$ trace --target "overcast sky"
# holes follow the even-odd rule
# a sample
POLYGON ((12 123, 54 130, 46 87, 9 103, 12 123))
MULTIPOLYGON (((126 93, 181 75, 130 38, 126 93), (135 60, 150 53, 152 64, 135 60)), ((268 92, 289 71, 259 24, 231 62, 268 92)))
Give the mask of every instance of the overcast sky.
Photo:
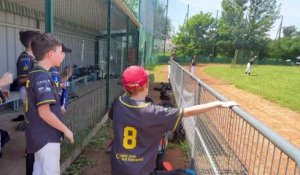
MULTIPOLYGON (((189 3, 189 17, 193 16, 201 11, 205 13, 210 12, 215 18, 217 14, 217 11, 219 11, 219 18, 221 14, 221 4, 222 0, 169 0, 169 8, 168 15, 170 19, 171 19, 176 31, 178 30, 178 26, 183 24, 187 11, 187 6, 189 3)), ((281 3, 281 9, 280 14, 283 15, 283 26, 295 25, 299 31, 300 29, 300 0, 277 0, 277 2, 281 3)), ((269 33, 271 38, 275 37, 279 27, 280 21, 280 19, 278 19, 269 33)))

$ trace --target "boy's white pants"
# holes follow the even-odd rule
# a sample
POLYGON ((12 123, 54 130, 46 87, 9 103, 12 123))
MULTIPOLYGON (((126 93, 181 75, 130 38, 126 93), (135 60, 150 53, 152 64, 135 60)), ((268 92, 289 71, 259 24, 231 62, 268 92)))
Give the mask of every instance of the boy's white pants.
POLYGON ((191 66, 191 74, 195 75, 194 74, 195 70, 195 66, 191 66))
POLYGON ((33 175, 60 175, 60 143, 48 143, 42 148, 38 151, 34 153, 35 158, 33 171, 33 175))
POLYGON ((248 61, 246 71, 244 72, 248 73, 251 73, 251 65, 248 61))
POLYGON ((168 79, 170 79, 170 72, 171 72, 170 68, 171 68, 169 64, 168 66, 168 79))
POLYGON ((25 86, 21 86, 21 88, 19 90, 19 95, 22 102, 24 105, 26 102, 26 90, 25 86))

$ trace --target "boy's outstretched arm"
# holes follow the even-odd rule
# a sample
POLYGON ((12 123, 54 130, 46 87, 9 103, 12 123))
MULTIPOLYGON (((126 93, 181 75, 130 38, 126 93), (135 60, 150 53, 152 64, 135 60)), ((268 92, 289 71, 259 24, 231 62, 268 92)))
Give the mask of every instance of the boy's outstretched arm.
POLYGON ((226 107, 237 106, 238 104, 236 102, 232 101, 225 102, 217 101, 213 101, 215 102, 204 103, 206 104, 197 105, 185 108, 184 107, 184 111, 183 116, 186 117, 193 116, 204 113, 208 111, 217 107, 226 107))

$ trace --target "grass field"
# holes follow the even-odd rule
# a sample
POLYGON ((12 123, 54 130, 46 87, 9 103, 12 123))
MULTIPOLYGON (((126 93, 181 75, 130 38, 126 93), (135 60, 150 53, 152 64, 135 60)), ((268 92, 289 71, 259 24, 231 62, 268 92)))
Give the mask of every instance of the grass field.
POLYGON ((255 65, 252 70, 252 76, 245 75, 245 67, 236 66, 236 68, 231 68, 230 65, 225 65, 223 66, 209 67, 205 69, 205 72, 210 75, 217 77, 217 78, 235 85, 235 86, 239 88, 261 96, 266 99, 279 104, 282 106, 287 107, 293 110, 300 112, 300 67, 280 66, 261 66, 255 65))
POLYGON ((151 82, 157 83, 162 82, 166 82, 168 81, 167 74, 166 76, 167 71, 164 71, 168 69, 168 66, 165 64, 158 64, 156 65, 150 70, 148 70, 151 76, 150 75, 151 82))

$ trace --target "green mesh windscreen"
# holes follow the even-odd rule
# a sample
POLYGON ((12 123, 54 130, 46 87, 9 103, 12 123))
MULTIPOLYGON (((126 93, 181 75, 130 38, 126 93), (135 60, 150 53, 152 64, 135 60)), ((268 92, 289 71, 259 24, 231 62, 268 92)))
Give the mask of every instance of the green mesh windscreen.
MULTIPOLYGON (((122 93, 122 89, 120 79, 123 70, 129 65, 137 63, 138 54, 137 50, 138 46, 138 29, 125 13, 121 11, 113 1, 110 11, 110 16, 108 13, 109 1, 105 0, 54 0, 54 34, 59 37, 66 46, 72 48, 72 53, 67 53, 63 64, 61 70, 68 66, 74 69, 73 75, 70 79, 70 84, 69 89, 70 98, 66 116, 64 120, 74 133, 76 142, 75 143, 80 144, 86 138, 88 134, 102 118, 107 111, 107 98, 110 105, 114 98, 122 93), (110 42, 108 43, 109 32, 110 30, 110 42), (110 45, 110 51, 107 50, 110 45)), ((63 157, 66 159, 77 145, 64 144, 63 151, 63 157)))

